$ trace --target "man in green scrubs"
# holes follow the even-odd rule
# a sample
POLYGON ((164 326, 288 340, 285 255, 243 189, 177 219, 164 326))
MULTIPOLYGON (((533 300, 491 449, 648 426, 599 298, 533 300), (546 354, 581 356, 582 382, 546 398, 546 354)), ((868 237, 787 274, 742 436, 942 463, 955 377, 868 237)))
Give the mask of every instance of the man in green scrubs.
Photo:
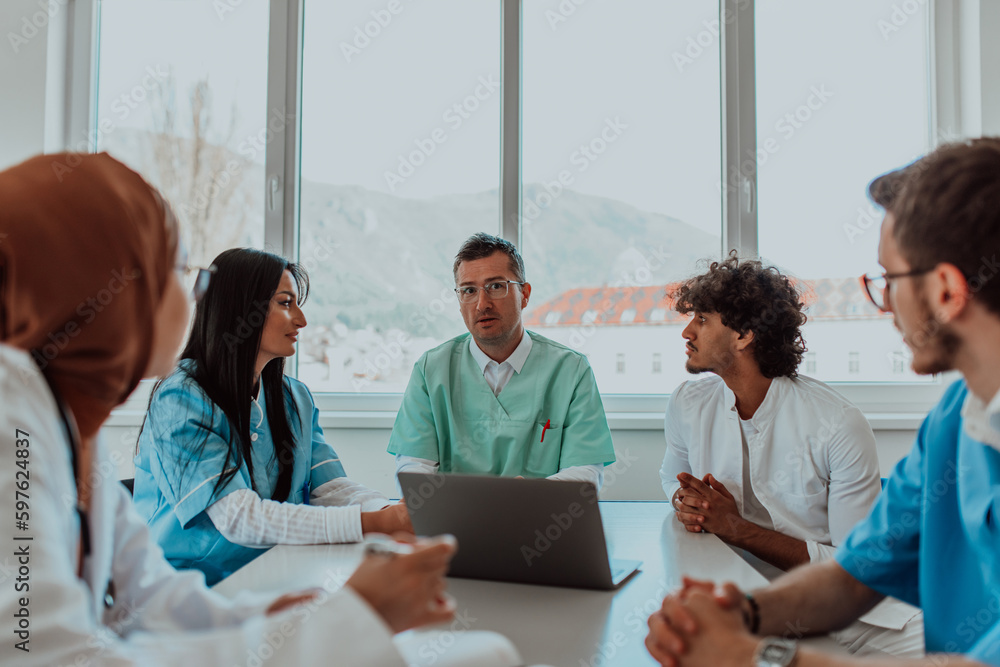
POLYGON ((588 481, 601 488, 603 466, 615 462, 613 444, 593 372, 584 355, 523 328, 522 313, 529 300, 532 286, 524 280, 524 263, 513 243, 481 232, 469 238, 458 252, 453 268, 460 309, 469 331, 425 353, 415 365, 390 437, 388 451, 396 456, 397 472, 456 472, 588 481))

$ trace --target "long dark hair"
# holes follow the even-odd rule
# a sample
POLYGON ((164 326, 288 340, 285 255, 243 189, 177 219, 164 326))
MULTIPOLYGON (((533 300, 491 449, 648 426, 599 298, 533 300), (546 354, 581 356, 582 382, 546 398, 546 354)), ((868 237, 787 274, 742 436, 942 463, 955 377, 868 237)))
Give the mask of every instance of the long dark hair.
MULTIPOLYGON (((180 358, 194 360, 194 368, 182 368, 203 390, 210 399, 208 421, 202 423, 211 424, 215 406, 228 417, 230 428, 229 449, 213 491, 218 492, 246 464, 254 491, 252 452, 253 443, 250 439, 251 398, 254 394, 254 371, 263 331, 272 298, 285 270, 289 271, 297 284, 300 305, 306 300, 309 289, 308 276, 302 267, 274 254, 250 248, 239 248, 223 251, 213 262, 217 270, 197 306, 191 334, 180 358)), ((279 357, 266 364, 260 376, 279 474, 271 499, 282 503, 289 497, 296 444, 289 423, 289 409, 298 419, 298 408, 291 395, 285 398, 284 358, 279 357)), ((199 460, 205 444, 192 444, 192 454, 187 460, 199 460)), ((150 398, 150 405, 160 384, 156 384, 150 398)))

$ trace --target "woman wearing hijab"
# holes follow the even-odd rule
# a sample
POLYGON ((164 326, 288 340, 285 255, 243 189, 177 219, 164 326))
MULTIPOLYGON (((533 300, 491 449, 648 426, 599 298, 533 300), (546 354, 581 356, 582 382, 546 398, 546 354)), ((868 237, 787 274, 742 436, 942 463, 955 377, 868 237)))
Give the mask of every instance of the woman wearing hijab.
POLYGON ((454 606, 443 597, 443 575, 454 548, 449 542, 418 544, 410 555, 367 557, 343 589, 331 594, 316 591, 267 600, 226 600, 206 589, 200 573, 174 571, 131 506, 126 490, 105 471, 112 470, 97 439, 99 427, 144 377, 170 373, 187 325, 188 302, 179 279, 177 227, 167 206, 142 178, 108 156, 51 155, 38 157, 0 173, 0 449, 5 473, 0 478, 0 512, 7 549, 15 550, 14 571, 0 587, 0 615, 15 631, 0 644, 0 665, 233 665, 256 655, 262 664, 404 665, 391 640, 391 632, 452 618, 454 606), (285 640, 260 659, 263 638, 273 633, 285 640), (311 599, 308 615, 297 604, 311 599))
POLYGON ((301 308, 308 294, 308 279, 302 267, 271 253, 248 248, 226 250, 212 262, 214 274, 197 306, 192 331, 177 370, 153 390, 136 457, 135 504, 170 563, 179 569, 199 568, 211 586, 274 545, 360 542, 364 533, 412 532, 405 504, 391 505, 385 496, 348 479, 338 456, 324 438, 313 397, 304 383, 284 375, 284 359, 294 354, 297 336, 307 322, 301 308))

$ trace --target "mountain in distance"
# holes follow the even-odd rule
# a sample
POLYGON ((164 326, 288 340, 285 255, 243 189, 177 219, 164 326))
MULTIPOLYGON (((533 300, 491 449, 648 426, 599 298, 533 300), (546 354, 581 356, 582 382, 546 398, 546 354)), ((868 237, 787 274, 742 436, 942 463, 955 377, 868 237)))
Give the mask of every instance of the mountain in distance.
MULTIPOLYGON (((453 290, 452 265, 455 253, 467 237, 478 231, 499 232, 499 190, 410 200, 355 185, 338 185, 301 180, 299 260, 309 272, 312 289, 306 309, 312 324, 343 330, 406 331, 413 337, 448 338, 465 330, 453 290)), ((522 251, 532 292, 528 311, 570 289, 585 287, 663 285, 695 273, 698 260, 718 256, 721 239, 670 216, 644 211, 617 200, 565 190, 553 197, 538 183, 523 185, 522 251)), ((207 221, 186 220, 189 235, 204 236, 204 262, 231 244, 258 245, 263 235, 263 166, 219 145, 195 151, 188 138, 164 138, 152 132, 122 128, 102 139, 102 148, 130 164, 164 191, 183 218, 193 209, 207 221), (194 173, 192 159, 210 148, 214 165, 240 164, 239 178, 232 178, 203 164, 197 183, 186 175, 194 173)))
MULTIPOLYGON (((300 207, 300 261, 307 262, 313 284, 319 288, 313 295, 324 307, 310 309, 354 329, 400 327, 422 336, 447 337, 464 331, 453 294, 452 259, 465 238, 478 231, 498 232, 498 190, 421 199, 405 199, 355 186, 302 182, 300 207), (309 258, 326 256, 328 246, 332 260, 308 262, 309 258)), ((524 212, 522 249, 528 281, 532 283, 531 305, 538 305, 571 288, 586 287, 665 284, 696 272, 696 261, 718 255, 721 239, 668 216, 642 211, 622 202, 565 190, 532 219, 530 205, 544 189, 540 184, 526 184, 523 189, 524 212)))

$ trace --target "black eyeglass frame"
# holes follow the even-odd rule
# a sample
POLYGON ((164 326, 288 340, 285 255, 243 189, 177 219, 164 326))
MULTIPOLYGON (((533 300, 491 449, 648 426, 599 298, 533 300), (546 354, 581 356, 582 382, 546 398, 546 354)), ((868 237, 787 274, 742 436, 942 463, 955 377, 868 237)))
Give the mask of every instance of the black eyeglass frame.
POLYGON ((897 273, 870 273, 862 275, 859 279, 865 293, 869 300, 875 308, 884 313, 889 312, 887 294, 892 280, 926 274, 934 270, 935 267, 924 269, 918 269, 907 272, 897 273), (873 284, 878 280, 885 281, 885 285, 880 289, 873 284), (881 292, 878 297, 874 294, 881 292))

